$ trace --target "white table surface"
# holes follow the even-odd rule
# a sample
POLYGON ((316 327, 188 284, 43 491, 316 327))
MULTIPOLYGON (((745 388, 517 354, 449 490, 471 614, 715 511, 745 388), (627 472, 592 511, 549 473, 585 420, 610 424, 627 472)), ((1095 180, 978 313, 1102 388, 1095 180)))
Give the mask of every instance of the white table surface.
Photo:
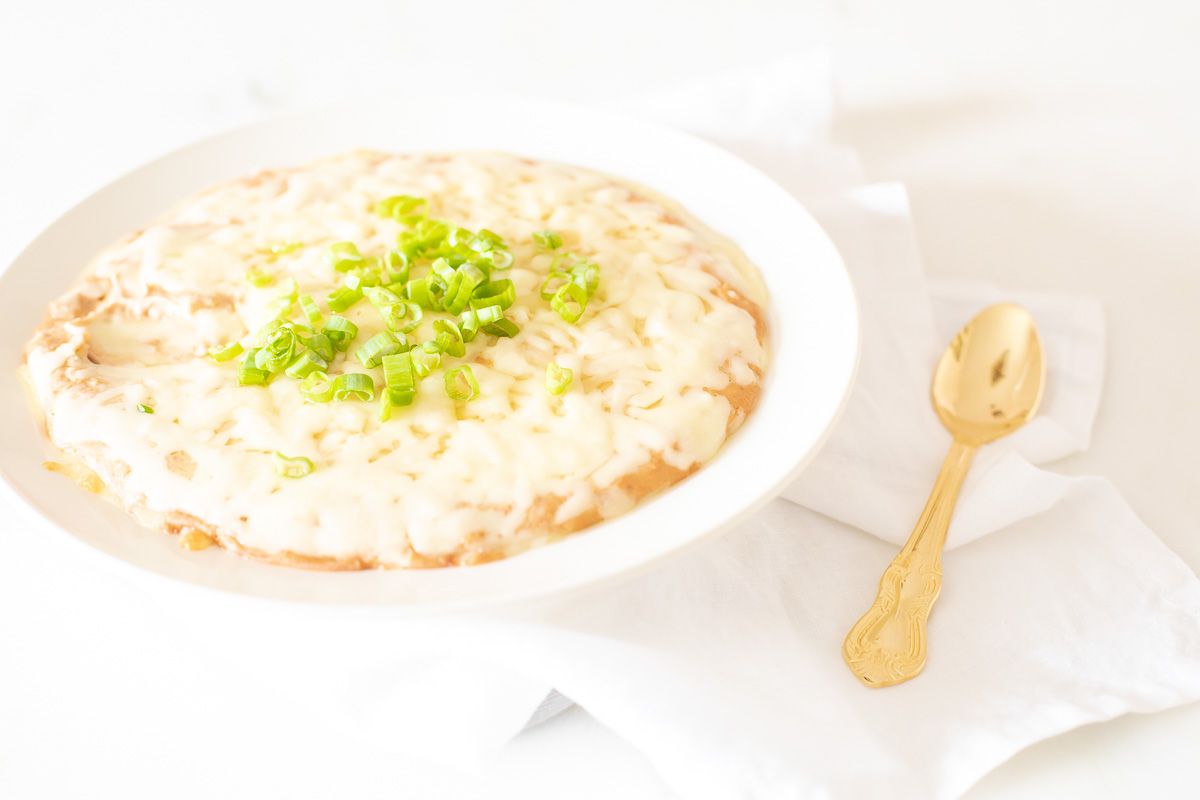
MULTIPOLYGON (((952 0, 698 3, 622 0, 577 7, 567 3, 397 3, 342 0, 315 17, 292 6, 282 18, 267 4, 218 0, 199 3, 8 2, 0 9, 0 261, 80 195, 156 153, 277 107, 418 84, 518 92, 576 99, 604 99, 781 51, 831 41, 840 65, 838 137, 859 149, 871 176, 907 182, 930 275, 1096 294, 1106 302, 1110 325, 1109 379, 1091 450, 1055 468, 1110 477, 1148 524, 1195 569, 1200 569, 1200 424, 1194 411, 1200 384, 1200 106, 1200 12, 1192 1, 1127 3, 1122 0, 964 4, 952 0)), ((112 620, 87 603, 92 592, 129 591, 0 517, 0 796, 24 799, 119 795, 128 798, 489 797, 670 798, 643 756, 577 709, 520 737, 480 771, 455 771, 377 752, 313 727, 301 703, 266 695, 248 701, 188 650, 185 630, 162 642, 163 614, 149 602, 135 619, 112 620)), ((1057 736, 1018 755, 975 786, 969 797, 1191 797, 1200 783, 1200 705, 1118 720, 1057 736)))

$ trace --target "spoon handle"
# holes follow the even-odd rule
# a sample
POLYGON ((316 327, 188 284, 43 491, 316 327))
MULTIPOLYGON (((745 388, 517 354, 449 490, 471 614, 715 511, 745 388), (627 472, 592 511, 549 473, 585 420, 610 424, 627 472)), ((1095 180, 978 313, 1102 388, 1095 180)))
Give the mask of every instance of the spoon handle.
POLYGON ((923 669, 926 659, 927 620, 941 587, 940 557, 958 494, 976 447, 955 440, 948 452, 920 518, 904 547, 891 563, 881 578, 876 598, 870 608, 849 631, 843 645, 843 656, 851 671, 868 687, 890 686, 912 679, 923 669))

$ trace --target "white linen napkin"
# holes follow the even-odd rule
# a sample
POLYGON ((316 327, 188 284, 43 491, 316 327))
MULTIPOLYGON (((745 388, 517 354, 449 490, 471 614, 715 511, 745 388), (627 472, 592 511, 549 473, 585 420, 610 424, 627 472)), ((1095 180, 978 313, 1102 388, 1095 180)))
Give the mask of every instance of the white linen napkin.
POLYGON ((488 615, 391 622, 259 608, 252 617, 244 606, 172 609, 195 648, 214 654, 236 653, 237 662, 213 668, 294 696, 372 743, 456 764, 488 758, 525 725, 555 688, 646 754, 671 788, 684 798, 953 797, 1021 748, 1064 730, 1132 711, 1152 711, 1200 698, 1200 580, 1135 517, 1111 485, 1099 479, 1062 477, 1033 466, 1086 447, 1102 384, 1103 328, 1098 304, 1084 299, 1015 293, 977 286, 927 286, 921 272, 902 186, 863 184, 851 154, 823 142, 831 108, 828 71, 818 60, 787 60, 654 96, 638 107, 717 140, 761 166, 807 201, 840 247, 860 296, 864 335, 860 376, 837 432, 795 486, 742 527, 617 586, 488 615), (950 439, 929 409, 927 381, 948 336, 978 309, 1001 296, 1023 302, 1034 312, 1048 349, 1049 383, 1042 415, 1023 431, 981 452, 962 494, 944 562, 945 585, 930 625, 930 661, 919 679, 888 690, 865 690, 849 673, 839 656, 843 635, 873 597, 878 578, 915 521, 950 439))

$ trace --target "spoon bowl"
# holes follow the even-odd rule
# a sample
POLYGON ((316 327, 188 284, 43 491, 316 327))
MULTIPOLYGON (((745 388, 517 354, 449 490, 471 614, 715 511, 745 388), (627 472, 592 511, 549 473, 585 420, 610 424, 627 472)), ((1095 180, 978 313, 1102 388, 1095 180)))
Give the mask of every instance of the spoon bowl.
POLYGON ((1023 425, 1037 410, 1043 393, 1045 368, 1041 341, 1033 318, 1023 307, 1003 302, 984 309, 959 332, 939 360, 932 382, 932 403, 942 423, 959 440, 967 444, 982 445, 1009 433, 1023 425))

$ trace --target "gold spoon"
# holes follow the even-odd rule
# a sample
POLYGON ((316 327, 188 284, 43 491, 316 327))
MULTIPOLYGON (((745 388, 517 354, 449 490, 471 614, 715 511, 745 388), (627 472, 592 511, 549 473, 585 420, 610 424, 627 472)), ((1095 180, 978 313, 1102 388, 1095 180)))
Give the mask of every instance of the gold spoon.
POLYGON ((976 449, 1019 428, 1034 415, 1042 395, 1046 375, 1041 342, 1034 321, 1026 310, 1014 304, 997 304, 984 309, 957 334, 936 366, 932 384, 932 400, 936 413, 954 438, 926 504, 909 539, 881 577, 875 602, 850 630, 843 644, 843 657, 853 673, 868 687, 888 687, 914 678, 926 665, 926 622, 942 585, 940 558, 957 496, 976 449))

